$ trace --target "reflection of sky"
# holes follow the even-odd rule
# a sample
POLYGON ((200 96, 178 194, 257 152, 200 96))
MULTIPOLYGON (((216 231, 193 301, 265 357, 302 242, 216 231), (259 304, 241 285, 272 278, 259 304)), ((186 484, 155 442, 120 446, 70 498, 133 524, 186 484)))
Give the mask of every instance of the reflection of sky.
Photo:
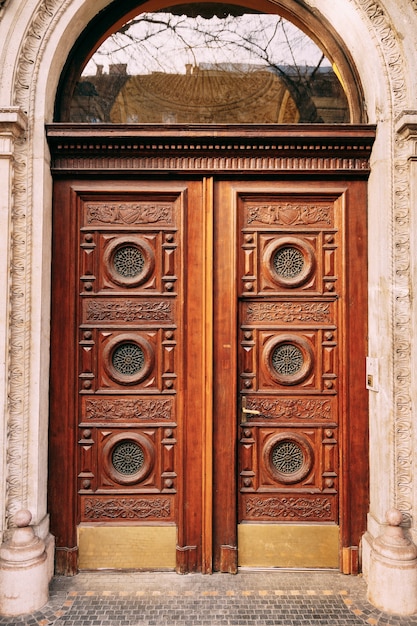
MULTIPOLYGON (((83 71, 83 75, 94 75, 99 64, 106 73, 110 64, 127 64, 127 74, 147 74, 153 72, 186 73, 186 65, 203 67, 207 69, 213 64, 223 64, 224 69, 239 71, 248 71, 248 65, 259 67, 268 67, 272 65, 315 66, 321 61, 322 53, 312 40, 291 23, 276 15, 258 14, 248 14, 237 17, 229 16, 223 19, 216 17, 209 19, 180 16, 159 12, 161 13, 143 13, 129 22, 118 32, 109 37, 95 53, 83 71)), ((322 65, 330 66, 329 60, 324 58, 322 65)))

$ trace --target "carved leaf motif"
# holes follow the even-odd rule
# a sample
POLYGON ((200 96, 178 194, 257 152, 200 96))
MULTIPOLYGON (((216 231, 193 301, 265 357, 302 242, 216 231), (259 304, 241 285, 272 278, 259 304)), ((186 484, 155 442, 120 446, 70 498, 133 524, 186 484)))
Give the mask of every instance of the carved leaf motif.
POLYGON ((247 322, 261 322, 265 321, 274 322, 284 322, 289 323, 297 321, 301 322, 320 323, 331 323, 330 304, 321 302, 317 303, 311 302, 312 303, 280 302, 275 303, 261 302, 249 303, 246 310, 246 316, 247 322))
POLYGON ((167 498, 158 498, 153 500, 134 498, 126 498, 103 500, 96 498, 89 498, 84 500, 84 515, 86 519, 100 519, 104 518, 111 519, 145 519, 150 517, 165 518, 170 516, 170 500, 167 498))
POLYGON ((166 301, 144 302, 136 302, 129 300, 119 301, 100 299, 102 300, 87 301, 86 308, 87 321, 123 321, 127 322, 136 321, 172 321, 172 304, 166 301))
POLYGON ((262 418, 279 419, 322 420, 330 420, 332 416, 330 400, 316 399, 318 400, 310 399, 305 400, 301 399, 274 399, 263 398, 259 399, 248 399, 247 405, 248 409, 260 411, 262 418))
POLYGON ((167 223, 172 223, 172 206, 168 204, 123 203, 108 203, 104 204, 87 204, 87 224, 97 223, 112 224, 141 224, 162 222, 167 223))
POLYGON ((310 519, 312 518, 324 520, 328 520, 332 519, 332 507, 329 499, 317 497, 313 499, 290 497, 273 497, 265 499, 257 497, 250 497, 246 503, 246 513, 253 518, 266 517, 277 519, 310 519))
POLYGON ((155 420, 160 419, 171 420, 172 404, 170 399, 163 400, 125 399, 110 400, 106 399, 88 399, 86 402, 86 419, 99 421, 104 420, 114 421, 139 419, 144 420, 155 420))
POLYGON ((332 224, 332 205, 314 205, 308 204, 306 205, 286 203, 272 203, 267 205, 251 206, 247 207, 247 223, 250 224, 257 222, 263 224, 271 224, 285 226, 316 224, 328 225, 332 224))

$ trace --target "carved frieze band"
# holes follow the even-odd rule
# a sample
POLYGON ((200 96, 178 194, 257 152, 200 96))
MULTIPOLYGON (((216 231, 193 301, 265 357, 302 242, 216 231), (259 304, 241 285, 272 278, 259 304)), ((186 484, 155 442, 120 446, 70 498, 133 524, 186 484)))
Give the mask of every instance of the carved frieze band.
POLYGON ((312 225, 321 226, 330 226, 333 221, 333 205, 327 205, 297 204, 296 203, 271 203, 266 205, 252 206, 247 206, 247 213, 246 218, 247 224, 256 224, 280 226, 312 225))
POLYGON ((127 520, 157 518, 169 518, 171 514, 171 499, 159 497, 154 499, 148 499, 131 497, 129 498, 113 498, 109 499, 95 498, 87 498, 83 499, 83 516, 84 520, 115 519, 127 520))
POLYGON ((332 414, 332 401, 329 399, 307 399, 265 398, 255 398, 247 397, 247 409, 254 410, 261 412, 259 416, 248 415, 246 419, 253 420, 262 419, 281 420, 324 421, 328 422, 330 420, 336 421, 337 416, 332 414))
POLYGON ((297 322, 321 324, 329 324, 334 323, 333 316, 333 312, 330 303, 320 302, 290 302, 250 302, 244 305, 244 323, 290 323, 297 322))
POLYGON ((168 300, 158 300, 145 302, 121 299, 113 299, 104 298, 92 300, 88 299, 83 299, 84 319, 86 323, 101 322, 150 322, 154 321, 163 322, 173 322, 173 303, 168 300))
POLYGON ((128 225, 162 223, 173 224, 173 212, 171 204, 161 204, 156 203, 152 204, 142 203, 100 203, 94 204, 90 203, 86 205, 86 222, 88 225, 105 224, 109 224, 113 225, 117 224, 128 225))
POLYGON ((255 496, 246 499, 245 506, 246 515, 248 519, 267 518, 277 521, 303 520, 314 521, 329 521, 334 518, 334 514, 331 499, 326 497, 312 497, 314 498, 281 496, 263 498, 255 496))
POLYGON ((165 399, 130 399, 118 398, 114 399, 102 398, 96 398, 92 399, 85 399, 85 406, 83 419, 100 422, 104 420, 113 422, 118 421, 140 420, 144 421, 167 420, 172 420, 173 412, 173 401, 171 398, 165 399))

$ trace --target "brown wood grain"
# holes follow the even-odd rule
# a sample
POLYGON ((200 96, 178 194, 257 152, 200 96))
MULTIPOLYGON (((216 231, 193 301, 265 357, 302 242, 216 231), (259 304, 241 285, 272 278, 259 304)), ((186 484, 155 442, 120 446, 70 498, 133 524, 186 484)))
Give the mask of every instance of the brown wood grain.
MULTIPOLYGON (((236 132, 226 163, 231 168, 222 171, 211 161, 213 152, 193 133, 184 130, 169 140, 178 171, 162 174, 160 156, 155 153, 149 171, 127 175, 123 159, 117 172, 97 171, 90 144, 80 144, 73 126, 56 125, 49 130, 55 169, 52 276, 49 501, 51 528, 58 546, 57 573, 76 573, 77 525, 85 516, 85 500, 90 498, 88 515, 102 515, 98 523, 110 523, 109 510, 128 495, 131 499, 132 524, 153 523, 166 516, 178 526, 177 571, 237 571, 237 524, 250 509, 250 518, 269 523, 281 497, 302 498, 316 511, 316 521, 341 523, 341 547, 357 546, 364 531, 369 502, 367 393, 365 389, 365 359, 367 347, 367 275, 366 168, 348 167, 346 156, 356 144, 358 158, 368 158, 374 131, 370 128, 316 129, 301 128, 299 145, 291 129, 245 134, 245 129, 224 132, 222 146, 236 132), (285 432, 296 433, 312 452, 314 466, 295 484, 284 483, 268 466, 271 440, 285 432), (111 469, 107 441, 119 435, 137 437, 149 448, 149 472, 136 484, 120 484, 111 469), (120 284, 108 268, 112 242, 139 236, 150 259, 146 280, 138 285, 120 284), (145 377, 132 384, 114 376, 109 359, 112 343, 126 336, 139 338, 154 356, 145 377), (281 335, 298 339, 312 365, 305 376, 290 385, 275 375, 267 355, 281 335), (312 270, 296 286, 277 281, 270 264, 277 242, 286 240, 289 246, 301 239, 304 253, 312 258, 312 270), (272 172, 263 159, 248 159, 248 150, 259 157, 261 144, 286 142, 291 135, 292 169, 272 172), (330 168, 311 169, 315 143, 333 157, 330 168), (190 169, 174 155, 191 138, 197 138, 190 169), (240 428, 242 396, 262 413, 240 428), (245 148, 245 175, 236 168, 244 143, 253 145, 245 148), (163 209, 156 222, 149 221, 149 204, 163 209), (86 223, 87 208, 94 215, 105 207, 97 221, 86 223), (109 206, 119 211, 116 222, 105 218, 109 206), (77 159, 85 160, 82 177, 72 151, 77 144, 77 159), (208 169, 195 170, 199 155, 208 169)), ((100 129, 106 166, 105 139, 114 144, 114 129, 100 129)), ((218 140, 208 129, 204 137, 214 144, 218 140)))

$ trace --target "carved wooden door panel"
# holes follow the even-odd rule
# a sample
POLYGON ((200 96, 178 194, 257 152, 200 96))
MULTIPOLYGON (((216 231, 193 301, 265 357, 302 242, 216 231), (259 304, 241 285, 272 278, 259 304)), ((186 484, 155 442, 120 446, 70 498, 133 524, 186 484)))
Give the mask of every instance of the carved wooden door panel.
POLYGON ((193 312, 201 306, 201 281, 203 252, 198 240, 202 215, 202 181, 186 183, 64 181, 55 185, 55 209, 53 267, 54 276, 52 332, 51 411, 55 418, 51 436, 51 460, 55 474, 50 493, 53 528, 56 535, 58 571, 75 571, 79 568, 181 568, 183 552, 189 568, 201 560, 201 505, 189 501, 199 494, 201 447, 198 412, 205 410, 201 400, 202 373, 201 352, 189 347, 191 336, 203 337, 203 318, 193 312), (184 431, 194 444, 183 462, 184 431), (190 519, 178 521, 185 506, 196 509, 190 519), (193 466, 193 480, 183 484, 188 465, 193 466), (194 373, 186 385, 187 367, 194 373), (187 238, 196 242, 196 246, 186 246, 187 238), (193 289, 192 297, 186 301, 187 289, 193 289), (192 220, 185 222, 191 205, 192 220))
MULTIPOLYGON (((173 522, 175 518, 177 431, 179 409, 176 391, 176 380, 181 377, 182 363, 177 361, 177 344, 183 341, 182 312, 179 307, 184 288, 181 193, 145 189, 128 195, 81 195, 78 200, 81 289, 78 302, 80 360, 79 369, 79 451, 78 486, 80 523, 136 520, 140 522, 173 522)), ((97 543, 101 560, 105 536, 89 533, 89 526, 80 528, 80 567, 93 566, 92 544, 97 543), (90 545, 83 550, 84 542, 90 545)), ((127 550, 119 549, 119 566, 127 567, 127 550)), ((114 562, 118 535, 113 531, 111 544, 114 562)), ((163 541, 170 526, 158 528, 159 539, 163 541)), ((145 530, 141 528, 140 539, 144 544, 145 530)))
MULTIPOLYGON (((225 438, 233 436, 233 426, 225 433, 225 416, 234 410, 225 388, 237 396, 238 503, 237 520, 214 523, 218 538, 217 567, 227 571, 233 570, 230 558, 232 525, 238 523, 238 563, 242 566, 265 567, 341 567, 346 571, 355 571, 359 534, 352 518, 352 485, 356 484, 358 503, 363 497, 362 487, 366 485, 366 460, 359 452, 366 449, 366 427, 362 416, 366 415, 366 398, 363 390, 366 337, 366 287, 355 272, 366 275, 364 197, 358 184, 323 183, 237 182, 223 183, 218 195, 217 260, 224 269, 236 263, 236 270, 217 270, 215 292, 223 300, 215 315, 215 337, 218 344, 215 371, 215 408, 218 422, 216 443, 221 451, 225 438), (230 357, 234 331, 228 320, 228 311, 237 318, 236 363, 230 357), (228 369, 235 367, 238 373, 236 384, 228 369), (230 232, 228 246, 224 232, 230 232), (228 217, 223 209, 230 206, 228 217)), ((228 497, 224 478, 231 470, 231 462, 219 457, 216 465, 219 475, 215 483, 219 494, 218 509, 228 497)))
POLYGON ((57 548, 57 571, 73 573, 79 568, 175 568, 179 571, 237 571, 237 566, 288 567, 341 567, 345 572, 357 570, 357 549, 367 508, 365 353, 366 335, 366 181, 279 181, 269 178, 248 180, 196 175, 187 179, 101 180, 56 180, 54 201, 50 467, 49 507, 57 548))

